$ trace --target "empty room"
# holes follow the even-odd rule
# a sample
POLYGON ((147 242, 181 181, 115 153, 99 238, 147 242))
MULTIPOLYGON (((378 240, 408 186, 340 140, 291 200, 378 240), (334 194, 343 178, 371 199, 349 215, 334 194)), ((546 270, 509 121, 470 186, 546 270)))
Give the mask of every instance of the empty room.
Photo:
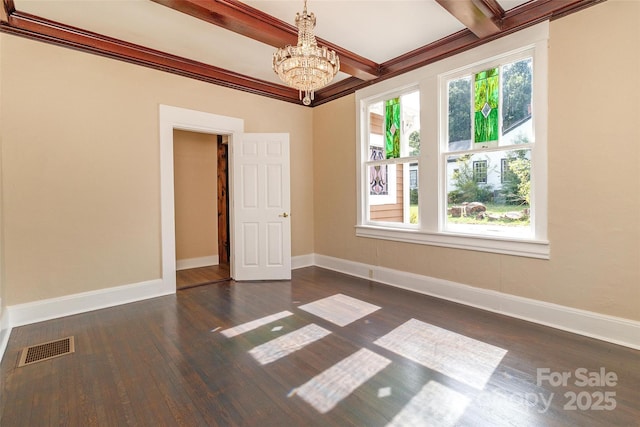
POLYGON ((53 1, 5 0, 0 8, 0 420, 1 426, 639 426, 640 412, 640 2, 633 0, 277 0, 149 0, 53 1))

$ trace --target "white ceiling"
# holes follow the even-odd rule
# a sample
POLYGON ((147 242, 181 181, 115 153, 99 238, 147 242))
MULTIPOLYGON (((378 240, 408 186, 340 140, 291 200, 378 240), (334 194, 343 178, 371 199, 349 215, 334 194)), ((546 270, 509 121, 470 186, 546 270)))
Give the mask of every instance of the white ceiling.
MULTIPOLYGON (((14 0, 15 9, 61 23, 200 62, 269 82, 280 83, 271 68, 271 59, 275 48, 147 0, 14 0)), ((308 11, 315 13, 317 19, 316 36, 377 63, 382 63, 466 28, 461 23, 433 0, 382 1, 358 0, 341 1, 331 0, 308 0, 308 11)), ((303 0, 291 1, 287 0, 269 1, 252 0, 243 2, 293 26, 296 12, 302 12, 303 0)), ((497 0, 506 11, 529 0, 497 0)), ((337 81, 350 76, 339 73, 337 81)))

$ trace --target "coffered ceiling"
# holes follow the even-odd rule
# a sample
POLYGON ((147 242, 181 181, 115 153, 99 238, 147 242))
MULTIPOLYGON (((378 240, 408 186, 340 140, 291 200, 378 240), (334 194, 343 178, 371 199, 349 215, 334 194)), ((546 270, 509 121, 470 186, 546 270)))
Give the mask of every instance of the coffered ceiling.
MULTIPOLYGON (((297 29, 293 26, 296 12, 302 12, 303 0, 251 1, 225 0, 4 0, 0 31, 86 51, 290 102, 299 102, 297 91, 283 85, 271 69, 271 57, 276 48, 297 43, 297 29)), ((317 20, 315 32, 319 45, 336 49, 341 61, 341 71, 330 85, 318 91, 313 106, 338 98, 379 80, 395 76, 518 30, 546 19, 553 19, 595 4, 603 0, 348 0, 308 0, 308 10, 315 13, 317 20)))

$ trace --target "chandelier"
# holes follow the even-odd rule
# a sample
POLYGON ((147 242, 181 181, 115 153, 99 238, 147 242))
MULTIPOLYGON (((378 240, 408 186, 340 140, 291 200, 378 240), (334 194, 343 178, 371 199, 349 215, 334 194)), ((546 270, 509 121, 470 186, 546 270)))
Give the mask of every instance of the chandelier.
POLYGON ((299 95, 304 105, 310 105, 314 97, 314 91, 325 86, 332 80, 339 70, 339 59, 335 51, 317 45, 313 30, 316 24, 316 19, 314 13, 307 13, 307 1, 305 0, 302 14, 296 13, 295 23, 298 29, 298 42, 296 46, 289 45, 276 51, 273 56, 273 69, 280 79, 289 86, 299 90, 299 95))

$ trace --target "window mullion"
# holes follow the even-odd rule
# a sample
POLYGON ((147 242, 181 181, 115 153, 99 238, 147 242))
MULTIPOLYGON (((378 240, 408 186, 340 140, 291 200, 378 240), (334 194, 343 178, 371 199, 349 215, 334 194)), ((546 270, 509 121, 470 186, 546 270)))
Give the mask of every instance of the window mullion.
POLYGON ((439 147, 441 142, 440 127, 442 116, 434 113, 440 111, 439 80, 435 75, 422 81, 420 85, 421 97, 421 121, 422 125, 419 185, 419 209, 421 216, 421 230, 428 232, 439 232, 439 216, 441 200, 441 185, 439 161, 439 147))
POLYGON ((403 157, 387 159, 370 161, 365 162, 365 166, 370 166, 389 165, 405 163, 410 162, 415 162, 419 161, 419 156, 409 156, 407 157, 403 157))

